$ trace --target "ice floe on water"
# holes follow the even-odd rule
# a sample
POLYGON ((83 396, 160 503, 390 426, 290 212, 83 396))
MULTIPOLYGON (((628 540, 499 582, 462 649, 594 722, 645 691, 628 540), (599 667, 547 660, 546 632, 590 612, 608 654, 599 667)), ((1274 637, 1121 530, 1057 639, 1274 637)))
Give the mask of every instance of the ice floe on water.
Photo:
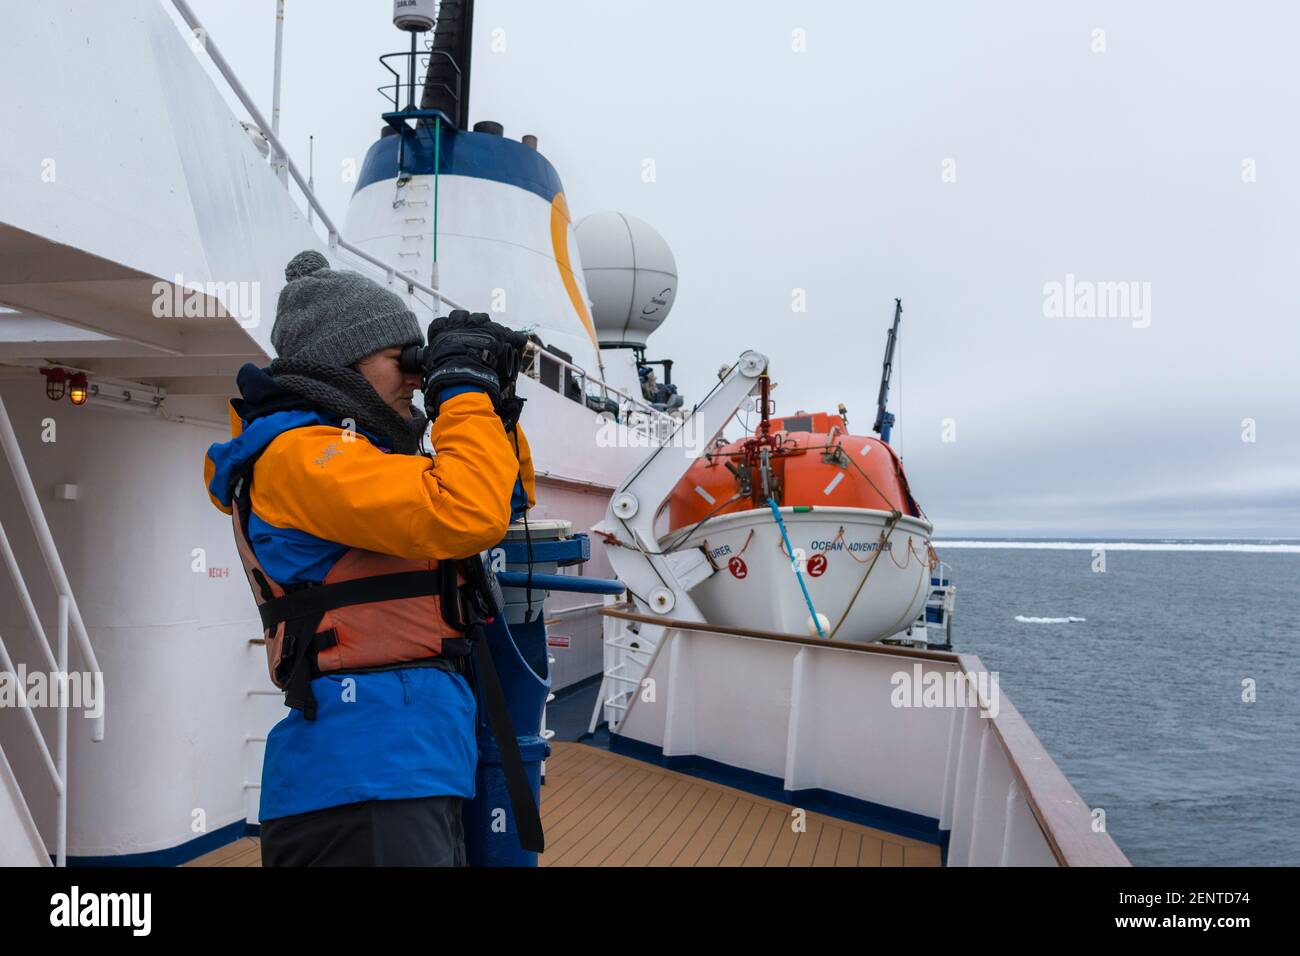
POLYGON ((1015 620, 1022 623, 1045 624, 1072 623, 1081 623, 1087 620, 1083 617, 1072 616, 1066 617, 1035 617, 1016 615, 1015 620))
POLYGON ((992 549, 1153 551, 1222 552, 1300 554, 1300 544, 1269 541, 1250 542, 1174 541, 1055 541, 990 539, 986 540, 954 540, 934 539, 932 543, 938 549, 992 549))

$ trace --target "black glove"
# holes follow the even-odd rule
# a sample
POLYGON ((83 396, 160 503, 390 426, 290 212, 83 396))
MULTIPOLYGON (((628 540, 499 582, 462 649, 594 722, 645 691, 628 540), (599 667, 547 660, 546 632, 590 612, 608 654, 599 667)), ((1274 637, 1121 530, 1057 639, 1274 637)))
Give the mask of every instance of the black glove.
POLYGON ((427 337, 428 345, 422 354, 426 412, 432 421, 438 413, 438 398, 443 389, 458 385, 471 385, 487 391, 500 415, 503 399, 513 399, 514 380, 520 364, 520 351, 527 336, 491 321, 485 313, 470 313, 465 310, 454 310, 447 316, 434 319, 429 325, 427 337))

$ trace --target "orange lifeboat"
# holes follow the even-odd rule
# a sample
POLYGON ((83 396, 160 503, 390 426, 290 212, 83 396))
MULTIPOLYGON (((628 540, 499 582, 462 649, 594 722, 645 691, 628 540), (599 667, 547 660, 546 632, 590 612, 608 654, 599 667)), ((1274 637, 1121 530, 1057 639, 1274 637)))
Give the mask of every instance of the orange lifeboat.
POLYGON ((910 492, 902 466, 891 446, 877 438, 849 434, 843 415, 821 412, 770 419, 766 443, 762 425, 754 438, 717 443, 696 461, 669 496, 669 530, 675 531, 717 516, 767 506, 763 487, 763 458, 767 459, 768 488, 777 503, 784 506, 865 508, 917 517, 923 516, 910 492))
MULTIPOLYGON (((668 497, 668 532, 659 540, 663 549, 700 548, 714 571, 690 593, 706 620, 718 624, 854 642, 871 642, 910 634, 926 604, 937 559, 930 543, 932 526, 912 496, 899 459, 886 441, 849 434, 843 413, 799 413, 770 420, 765 413, 752 436, 733 442, 719 440, 693 463, 668 497)), ((767 383, 764 379, 760 407, 767 408, 767 383)))

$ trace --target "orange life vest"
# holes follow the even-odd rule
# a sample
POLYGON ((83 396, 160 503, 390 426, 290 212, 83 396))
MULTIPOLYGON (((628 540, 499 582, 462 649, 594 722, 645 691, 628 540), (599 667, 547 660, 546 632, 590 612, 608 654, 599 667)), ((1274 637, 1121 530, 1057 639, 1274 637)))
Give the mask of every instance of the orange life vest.
POLYGON ((458 671, 471 650, 464 627, 454 627, 442 610, 451 605, 453 621, 461 622, 466 582, 453 562, 406 559, 351 547, 336 561, 321 584, 284 587, 272 579, 258 561, 246 531, 251 505, 252 461, 237 484, 231 511, 237 549, 262 619, 271 682, 286 692, 286 704, 303 709, 305 718, 314 721, 316 707, 309 680, 324 673, 372 671, 419 663, 458 671))

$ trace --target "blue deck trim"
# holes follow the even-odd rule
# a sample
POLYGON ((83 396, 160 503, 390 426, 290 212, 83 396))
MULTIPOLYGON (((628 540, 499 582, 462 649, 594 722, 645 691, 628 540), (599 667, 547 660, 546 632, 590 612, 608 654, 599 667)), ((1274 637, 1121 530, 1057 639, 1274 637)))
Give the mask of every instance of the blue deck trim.
MULTIPOLYGON (((538 195, 549 204, 563 189, 558 173, 549 161, 538 151, 519 142, 492 134, 461 131, 444 126, 441 138, 441 153, 438 169, 439 175, 455 175, 490 180, 510 184, 538 195)), ((417 175, 434 175, 435 137, 433 127, 423 126, 407 133, 384 136, 374 143, 368 151, 359 174, 354 193, 376 182, 395 180, 398 175, 398 145, 405 140, 401 173, 417 175)))
POLYGON ((261 826, 249 824, 242 819, 174 847, 139 853, 105 856, 69 856, 66 863, 70 867, 175 867, 208 853, 248 835, 257 835, 261 826))
POLYGON ((946 831, 940 830, 938 819, 817 788, 810 788, 793 791, 786 790, 781 778, 735 767, 707 758, 692 755, 664 756, 661 747, 610 734, 609 751, 659 765, 671 770, 739 789, 750 793, 817 813, 939 846, 942 860, 946 863, 948 836, 946 831))

